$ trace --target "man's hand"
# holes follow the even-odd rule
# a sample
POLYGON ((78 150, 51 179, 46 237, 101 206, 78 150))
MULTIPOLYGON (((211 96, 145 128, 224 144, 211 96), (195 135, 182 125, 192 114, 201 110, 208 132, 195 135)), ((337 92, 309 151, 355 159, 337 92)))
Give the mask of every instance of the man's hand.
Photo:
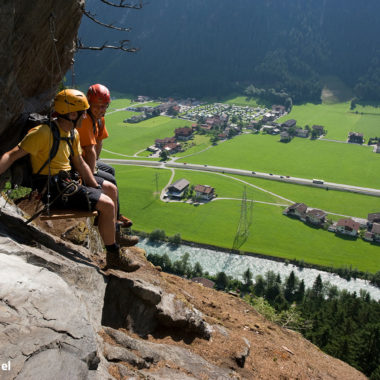
POLYGON ((93 173, 88 165, 80 155, 72 157, 72 161, 73 163, 75 168, 78 172, 84 181, 86 186, 97 188, 98 184, 95 179, 93 173))

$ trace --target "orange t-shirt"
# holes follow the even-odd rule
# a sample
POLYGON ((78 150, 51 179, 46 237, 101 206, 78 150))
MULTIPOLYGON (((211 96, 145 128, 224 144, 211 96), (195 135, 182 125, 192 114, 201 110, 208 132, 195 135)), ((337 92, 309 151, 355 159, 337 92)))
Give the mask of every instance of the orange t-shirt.
POLYGON ((103 116, 101 119, 101 126, 99 127, 98 119, 94 122, 90 115, 87 114, 87 117, 84 119, 82 121, 81 127, 77 129, 79 133, 80 139, 80 143, 81 147, 85 147, 91 145, 95 145, 102 140, 109 136, 108 132, 105 126, 105 121, 103 116))

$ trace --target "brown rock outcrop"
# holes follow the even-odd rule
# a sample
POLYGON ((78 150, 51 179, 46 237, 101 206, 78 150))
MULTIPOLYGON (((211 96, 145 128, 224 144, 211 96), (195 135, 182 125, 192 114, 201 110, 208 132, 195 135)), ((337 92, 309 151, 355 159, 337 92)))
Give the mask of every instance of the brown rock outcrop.
POLYGON ((6 151, 17 143, 19 139, 21 119, 27 114, 34 112, 42 112, 47 110, 60 82, 71 64, 74 55, 75 41, 82 15, 81 9, 84 5, 84 0, 35 0, 31 1, 17 0, 2 0, 0 10, 0 116, 0 152, 6 151))

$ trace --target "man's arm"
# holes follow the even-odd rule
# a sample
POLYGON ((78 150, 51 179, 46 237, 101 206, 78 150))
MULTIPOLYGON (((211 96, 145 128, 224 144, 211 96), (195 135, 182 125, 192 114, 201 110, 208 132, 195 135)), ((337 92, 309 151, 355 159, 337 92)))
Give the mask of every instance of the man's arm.
POLYGON ((88 145, 81 148, 84 150, 85 154, 84 159, 90 168, 93 174, 94 173, 95 173, 96 164, 97 156, 96 149, 96 145, 88 145))
POLYGON ((96 151, 96 157, 98 160, 102 149, 102 144, 103 146, 102 140, 99 140, 96 145, 95 147, 96 151))
POLYGON ((72 157, 72 161, 76 170, 77 170, 80 175, 84 181, 86 185, 86 186, 93 187, 97 187, 98 185, 89 166, 88 165, 84 160, 81 155, 77 155, 77 156, 72 157))
POLYGON ((18 146, 17 146, 5 153, 0 157, 0 174, 2 174, 17 160, 28 154, 28 152, 27 152, 18 146))

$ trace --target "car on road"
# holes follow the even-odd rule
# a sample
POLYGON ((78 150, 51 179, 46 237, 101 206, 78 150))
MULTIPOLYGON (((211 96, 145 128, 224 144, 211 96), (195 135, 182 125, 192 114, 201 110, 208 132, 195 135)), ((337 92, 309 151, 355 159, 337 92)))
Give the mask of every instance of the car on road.
POLYGON ((254 171, 252 171, 252 174, 256 174, 256 172, 254 171))

